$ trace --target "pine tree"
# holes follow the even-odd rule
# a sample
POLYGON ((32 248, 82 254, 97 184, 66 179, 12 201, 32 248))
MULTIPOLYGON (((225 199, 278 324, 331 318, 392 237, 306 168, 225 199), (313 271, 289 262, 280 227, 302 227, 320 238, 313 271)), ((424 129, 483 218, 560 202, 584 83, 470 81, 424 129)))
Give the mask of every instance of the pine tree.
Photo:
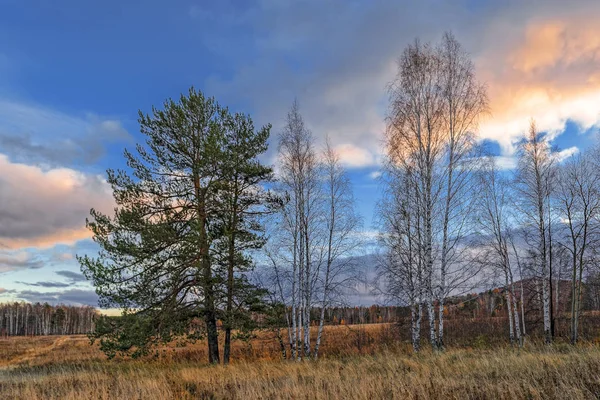
POLYGON ((269 129, 263 129, 256 134, 251 120, 244 115, 236 114, 228 120, 226 138, 227 142, 226 151, 227 157, 223 175, 220 200, 222 204, 220 213, 221 227, 219 246, 220 264, 223 269, 222 274, 225 278, 225 306, 223 322, 225 337, 223 362, 228 365, 230 358, 232 329, 237 328, 241 333, 254 326, 250 312, 261 310, 264 305, 262 300, 268 292, 249 282, 245 273, 252 269, 253 261, 248 252, 260 249, 265 243, 260 217, 280 205, 279 199, 263 189, 260 185, 272 181, 272 168, 263 165, 257 160, 257 156, 266 151, 269 129))
MULTIPOLYGON (((152 344, 178 339, 207 338, 209 363, 220 362, 217 321, 222 316, 220 307, 241 285, 228 285, 229 281, 245 282, 244 291, 252 287, 243 274, 249 265, 246 249, 263 245, 252 235, 244 236, 244 232, 261 231, 258 219, 248 226, 242 213, 261 206, 267 199, 258 186, 271 175, 271 171, 259 163, 255 157, 266 151, 270 125, 255 131, 251 118, 239 114, 233 115, 213 99, 192 88, 176 102, 170 99, 165 102, 162 110, 153 108, 152 115, 138 114, 142 133, 147 137, 145 145, 136 145, 137 156, 125 150, 125 156, 130 172, 108 170, 108 181, 112 187, 117 206, 112 217, 92 209, 87 225, 101 249, 97 257, 79 257, 83 272, 94 284, 102 306, 123 308, 122 318, 99 320, 94 337, 101 338, 101 348, 110 355, 120 352, 135 355, 146 354, 152 344), (244 202, 238 209, 231 209, 232 186, 243 185, 238 195, 244 202), (205 322, 201 330, 193 329, 195 318, 205 322), (224 272, 222 267, 224 258, 235 264, 224 272), (228 242, 233 244, 233 257, 225 257, 224 251, 229 251, 228 242), (240 272, 236 277, 226 275, 229 271, 240 272), (247 240, 253 244, 246 247, 240 244, 247 240), (233 219, 236 224, 223 223, 233 219)), ((259 295, 254 291, 253 302, 259 295)))

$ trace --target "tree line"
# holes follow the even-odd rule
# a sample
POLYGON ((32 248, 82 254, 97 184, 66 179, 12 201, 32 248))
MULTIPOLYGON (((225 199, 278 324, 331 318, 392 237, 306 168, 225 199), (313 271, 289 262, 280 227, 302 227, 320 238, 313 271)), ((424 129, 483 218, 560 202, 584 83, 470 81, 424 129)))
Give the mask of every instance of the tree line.
POLYGON ((116 204, 113 216, 92 209, 87 225, 100 249, 98 256, 78 256, 84 275, 93 282, 102 306, 123 309, 120 318, 99 317, 93 335, 107 354, 145 355, 153 345, 173 340, 207 340, 209 363, 230 362, 231 341, 258 327, 256 314, 263 315, 261 327, 270 326, 277 330, 285 359, 318 359, 325 324, 332 315, 327 311, 345 305, 343 297, 365 282, 395 305, 409 309, 413 350, 420 350, 424 324, 431 347, 443 350, 447 303, 477 288, 502 286, 509 323, 507 330, 510 341, 522 346, 526 331, 523 279, 530 279, 539 290, 545 340, 550 344, 554 334, 556 284, 569 275, 572 342, 577 343, 583 281, 597 266, 597 242, 600 238, 599 149, 592 149, 564 160, 561 153, 550 147, 552 136, 538 132, 534 122, 517 146, 518 166, 513 170, 503 170, 478 137, 478 122, 490 112, 485 85, 477 81, 473 61, 453 36, 447 33, 437 45, 416 41, 407 47, 399 59, 396 77, 390 84, 381 184, 384 194, 377 207, 378 249, 375 280, 366 282, 357 261, 365 247, 361 216, 357 213, 350 177, 329 139, 321 146, 305 122, 297 102, 292 103, 282 130, 276 135, 277 151, 274 166, 263 164, 272 126, 255 127, 249 114, 235 113, 194 88, 177 100, 170 99, 149 114, 139 113, 140 132, 147 138, 132 152, 125 150, 127 169, 107 171, 116 204), (220 331, 224 338, 222 350, 218 339, 220 331))
POLYGON ((0 336, 25 336, 86 334, 92 332, 95 327, 95 320, 98 314, 97 310, 93 307, 89 306, 77 306, 59 305, 53 306, 47 303, 38 303, 15 302, 0 304, 0 336))

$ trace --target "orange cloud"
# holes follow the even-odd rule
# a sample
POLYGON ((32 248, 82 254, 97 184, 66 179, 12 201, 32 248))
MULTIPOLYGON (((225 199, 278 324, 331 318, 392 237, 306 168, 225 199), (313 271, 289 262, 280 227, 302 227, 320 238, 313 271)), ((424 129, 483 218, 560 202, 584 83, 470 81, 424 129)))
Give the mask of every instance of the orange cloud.
POLYGON ((556 135, 563 130, 567 120, 572 120, 587 130, 600 122, 600 28, 597 21, 580 16, 530 21, 505 47, 488 46, 477 59, 479 77, 488 84, 492 115, 480 125, 481 136, 499 141, 507 155, 514 151, 513 141, 527 129, 529 118, 535 118, 540 130, 556 135))
POLYGON ((65 168, 43 169, 39 167, 11 162, 6 156, 0 154, 0 249, 14 249, 32 247, 51 247, 57 244, 72 244, 77 241, 91 236, 85 226, 85 219, 89 214, 89 210, 93 207, 108 213, 114 206, 110 186, 99 176, 86 174, 72 169, 65 168))
MULTIPOLYGON (((35 237, 23 238, 16 238, 4 237, 0 238, 0 247, 7 249, 17 249, 34 247, 38 249, 47 249, 59 244, 72 245, 81 240, 91 238, 91 233, 84 225, 80 228, 74 229, 59 229, 45 235, 36 235, 35 237)), ((84 215, 83 221, 85 221, 85 217, 84 215)))
POLYGON ((347 143, 335 146, 334 149, 340 160, 344 164, 349 167, 363 167, 372 165, 376 164, 376 158, 372 152, 365 148, 362 148, 352 144, 347 143))

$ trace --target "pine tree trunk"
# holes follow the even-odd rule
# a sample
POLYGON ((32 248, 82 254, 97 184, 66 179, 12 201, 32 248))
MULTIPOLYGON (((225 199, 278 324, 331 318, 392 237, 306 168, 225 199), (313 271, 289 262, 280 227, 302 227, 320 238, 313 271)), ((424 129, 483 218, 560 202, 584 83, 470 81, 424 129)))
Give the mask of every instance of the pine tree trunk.
POLYGON ((230 359, 231 345, 231 326, 230 328, 229 326, 225 328, 225 337, 223 351, 223 364, 225 365, 229 364, 230 359))
POLYGON ((220 361, 218 345, 218 333, 217 328, 213 280, 210 260, 209 257, 209 246, 206 227, 206 218, 207 216, 205 202, 205 192, 200 189, 200 184, 199 177, 195 175, 194 180, 197 202, 198 200, 198 216, 200 228, 200 238, 199 242, 200 252, 200 265, 202 272, 202 283, 204 294, 204 315, 207 332, 208 350, 209 363, 217 365, 220 361))
POLYGON ((204 265, 205 307, 205 321, 207 332, 209 363, 214 364, 219 364, 220 362, 218 343, 218 332, 217 328, 215 307, 214 300, 214 291, 210 266, 208 258, 205 258, 204 265))
POLYGON ((208 311, 205 314, 205 321, 207 328, 207 334, 209 357, 209 363, 214 364, 219 364, 220 361, 218 345, 218 334, 217 330, 216 317, 214 312, 208 311))
POLYGON ((235 176, 233 184, 234 192, 231 209, 232 213, 230 221, 229 231, 227 285, 227 297, 225 325, 225 336, 223 362, 225 365, 229 364, 231 347, 231 333, 233 322, 233 308, 234 286, 235 260, 236 232, 238 228, 238 190, 237 176, 235 176))

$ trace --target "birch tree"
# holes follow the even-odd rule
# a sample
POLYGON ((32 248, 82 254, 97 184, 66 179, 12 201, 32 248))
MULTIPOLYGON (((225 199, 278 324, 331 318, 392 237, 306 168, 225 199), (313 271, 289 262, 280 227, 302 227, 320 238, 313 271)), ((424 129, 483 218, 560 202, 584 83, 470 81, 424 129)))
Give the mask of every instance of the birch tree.
POLYGON ((446 155, 442 166, 445 183, 443 198, 441 251, 440 258, 440 281, 438 297, 439 308, 438 337, 438 347, 443 347, 444 321, 444 300, 452 286, 453 278, 460 282, 464 277, 463 270, 455 268, 454 276, 449 276, 449 264, 461 263, 460 245, 466 235, 470 232, 467 227, 472 208, 475 203, 473 172, 477 169, 477 163, 473 156, 473 152, 476 147, 476 131, 481 115, 487 112, 488 102, 485 87, 476 81, 473 62, 457 40, 451 33, 445 33, 438 50, 441 61, 441 82, 443 91, 442 100, 444 104, 442 133, 445 137, 446 145, 446 155))
POLYGON ((593 162, 593 154, 579 154, 572 157, 560 166, 557 195, 560 214, 563 221, 563 236, 561 244, 568 252, 571 263, 571 334, 570 339, 572 344, 577 344, 578 338, 583 280, 583 274, 591 260, 593 248, 599 244, 600 227, 596 218, 600 213, 600 174, 593 162))
POLYGON ((419 234, 423 260, 423 307, 428 313, 430 342, 434 349, 443 348, 444 316, 444 299, 459 284, 463 284, 473 272, 465 270, 463 241, 468 235, 468 223, 473 197, 473 171, 476 160, 473 154, 477 124, 480 117, 487 109, 487 99, 484 87, 476 81, 472 62, 452 34, 446 34, 437 48, 417 41, 406 48, 399 61, 397 76, 390 86, 390 107, 386 137, 386 151, 389 163, 406 171, 410 169, 414 182, 414 205, 419 208, 419 234), (437 316, 435 312, 436 302, 438 306, 437 316))
POLYGON ((551 318, 551 291, 549 286, 551 278, 549 263, 551 257, 550 244, 551 211, 549 209, 549 201, 552 191, 552 182, 554 178, 555 164, 555 158, 546 139, 538 132, 534 121, 532 120, 527 137, 520 146, 516 184, 519 199, 518 206, 526 233, 530 228, 535 234, 525 236, 531 245, 542 288, 542 308, 545 340, 547 344, 552 342, 551 318))
POLYGON ((326 234, 326 253, 324 261, 324 271, 322 275, 320 289, 321 295, 319 324, 313 356, 317 358, 321 342, 325 318, 325 310, 331 306, 336 296, 342 294, 339 290, 351 285, 354 277, 353 268, 353 257, 359 249, 362 243, 358 235, 361 224, 361 219, 356 213, 353 193, 350 179, 342 165, 339 157, 327 139, 325 148, 322 155, 322 167, 324 207, 324 226, 326 234))
POLYGON ((424 272, 420 225, 422 220, 419 214, 420 210, 416 203, 415 188, 411 169, 404 170, 388 164, 384 176, 385 182, 385 188, 383 197, 378 206, 377 221, 382 233, 379 237, 379 241, 385 251, 379 261, 377 287, 382 288, 383 295, 396 304, 407 305, 411 312, 411 338, 413 349, 417 353, 420 349, 421 326, 423 311, 424 272))
POLYGON ((90 334, 94 329, 95 323, 99 315, 98 311, 94 307, 88 306, 51 305, 47 304, 19 302, 12 303, 0 303, 0 336, 17 336, 90 334))
POLYGON ((282 287, 284 301, 289 297, 291 309, 290 321, 291 325, 290 345, 292 358, 310 357, 310 309, 313 302, 313 296, 318 273, 320 257, 312 243, 317 239, 320 202, 317 152, 315 148, 312 134, 305 126, 304 121, 299 111, 298 103, 294 102, 287 116, 286 124, 279 138, 279 190, 286 193, 288 201, 281 211, 281 219, 277 221, 278 234, 283 236, 282 240, 287 252, 277 251, 278 255, 289 258, 285 260, 291 264, 291 270, 286 278, 276 261, 275 266, 276 278, 282 287), (286 283, 290 284, 288 290, 286 283), (287 282, 283 282, 285 277, 287 282))
POLYGON ((392 84, 390 93, 391 101, 386 140, 386 147, 389 162, 405 170, 410 170, 414 180, 415 206, 419 208, 419 250, 422 254, 423 271, 422 306, 429 316, 429 336, 432 347, 437 348, 437 336, 434 305, 436 283, 434 273, 434 217, 435 205, 440 199, 442 191, 438 166, 443 156, 445 144, 441 134, 443 122, 442 117, 444 107, 439 82, 440 61, 430 44, 421 44, 418 40, 406 48, 399 61, 397 78, 392 84))
POLYGON ((511 344, 515 342, 521 347, 523 343, 520 324, 518 300, 516 294, 510 252, 511 235, 510 216, 510 210, 511 202, 508 181, 502 178, 498 171, 493 158, 488 158, 479 171, 481 193, 478 211, 480 227, 483 236, 487 239, 485 243, 490 249, 492 254, 487 260, 500 271, 504 278, 504 284, 509 324, 509 337, 511 344))
POLYGON ((290 308, 286 316, 291 357, 297 360, 310 357, 317 358, 321 343, 326 309, 338 295, 342 294, 344 288, 351 286, 352 277, 353 253, 359 246, 357 231, 360 226, 360 219, 355 212, 351 183, 334 150, 328 142, 322 155, 317 151, 312 134, 305 126, 296 101, 287 116, 286 126, 280 136, 278 165, 279 175, 277 190, 288 199, 272 225, 271 243, 267 246, 268 263, 273 273, 273 290, 277 292, 279 300, 290 308), (313 347, 309 327, 314 322, 311 311, 315 306, 320 308, 316 341, 313 347))

